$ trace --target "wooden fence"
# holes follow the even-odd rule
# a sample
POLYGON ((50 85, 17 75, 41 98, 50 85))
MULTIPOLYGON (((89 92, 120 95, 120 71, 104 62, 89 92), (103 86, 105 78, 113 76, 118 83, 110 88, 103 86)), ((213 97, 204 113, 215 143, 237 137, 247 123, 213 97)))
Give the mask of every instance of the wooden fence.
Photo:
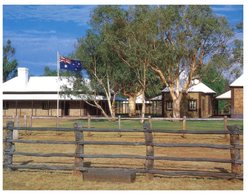
MULTIPOLYGON (((81 117, 59 117, 58 119, 58 123, 61 121, 69 119, 82 120, 87 121, 87 127, 90 128, 91 126, 91 122, 95 120, 101 120, 103 121, 114 120, 118 121, 118 127, 120 130, 122 122, 126 120, 133 121, 146 120, 150 121, 150 123, 153 121, 182 121, 184 125, 183 124, 183 128, 187 126, 186 125, 187 121, 223 121, 224 126, 224 130, 227 130, 227 121, 235 121, 244 120, 241 118, 229 118, 226 116, 221 117, 217 118, 188 118, 185 116, 181 118, 174 118, 154 117, 148 116, 144 118, 138 117, 131 117, 133 118, 128 117, 118 116, 113 119, 104 117, 102 117, 87 115, 89 116, 81 117)), ((2 119, 10 121, 9 120, 13 121, 16 127, 22 126, 23 127, 32 127, 33 125, 33 120, 37 120, 48 119, 54 120, 56 125, 57 125, 57 117, 35 116, 30 116, 26 115, 22 116, 13 116, 15 115, 7 117, 7 116, 2 117, 4 118, 2 119)), ((58 127, 60 126, 55 126, 58 127)))
POLYGON ((241 158, 240 151, 244 148, 240 143, 239 138, 242 133, 240 127, 236 125, 232 126, 227 126, 228 130, 168 130, 152 129, 150 123, 145 122, 142 129, 121 129, 117 128, 115 129, 81 128, 76 122, 73 128, 55 128, 37 127, 33 128, 21 127, 14 127, 14 122, 8 122, 6 127, 7 135, 4 140, 5 144, 4 155, 4 168, 11 171, 18 169, 62 170, 74 170, 74 172, 82 173, 92 168, 92 167, 85 166, 84 158, 90 159, 92 158, 97 159, 101 158, 122 159, 139 159, 144 160, 144 168, 137 168, 127 167, 127 169, 135 171, 137 173, 141 173, 146 174, 147 178, 151 179, 155 175, 180 176, 195 176, 206 177, 229 178, 236 178, 243 179, 242 168, 243 162, 241 158), (223 134, 230 135, 230 145, 211 144, 201 143, 160 143, 154 142, 153 135, 155 133, 172 134, 176 134, 180 135, 185 134, 203 134, 219 135, 223 134), (154 147, 200 148, 198 149, 205 148, 230 150, 231 159, 207 158, 185 157, 156 156, 154 152, 154 147), (200 162, 204 162, 227 163, 231 165, 231 171, 229 172, 191 171, 181 171, 167 171, 154 168, 154 161, 177 161, 200 162), (32 131, 48 131, 75 132, 75 141, 36 140, 13 139, 13 130, 21 131, 19 130, 32 131), (136 146, 146 146, 146 155, 117 154, 86 154, 84 151, 84 145, 103 145, 136 146), (84 134, 87 132, 103 132, 107 133, 114 132, 118 133, 123 132, 127 132, 132 133, 137 132, 144 133, 144 142, 96 141, 84 141, 84 134), (75 153, 41 153, 19 152, 15 152, 15 143, 36 144, 76 144, 75 153), (74 165, 68 166, 49 165, 45 164, 37 165, 28 164, 24 165, 13 162, 13 155, 20 156, 47 157, 75 157, 74 165))

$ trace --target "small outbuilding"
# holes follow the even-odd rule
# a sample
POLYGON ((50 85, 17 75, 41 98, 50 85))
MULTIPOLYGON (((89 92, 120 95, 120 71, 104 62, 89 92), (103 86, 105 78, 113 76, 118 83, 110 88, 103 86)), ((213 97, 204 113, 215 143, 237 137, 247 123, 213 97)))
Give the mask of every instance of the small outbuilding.
POLYGON ((231 83, 230 87, 231 91, 231 117, 234 118, 243 118, 243 93, 244 79, 244 75, 241 75, 241 76, 232 83, 231 83))
MULTIPOLYGON (((201 83, 198 79, 194 79, 191 85, 191 86, 183 96, 180 107, 180 115, 181 117, 185 116, 191 118, 205 118, 210 117, 214 115, 214 107, 215 103, 214 100, 214 96, 216 92, 210 88, 202 82, 201 83)), ((165 117, 172 117, 173 115, 173 103, 168 87, 166 87, 166 88, 162 90, 162 116, 165 117)))
POLYGON ((231 90, 228 91, 216 97, 217 102, 216 109, 217 107, 216 115, 219 116, 230 116, 231 114, 230 108, 231 104, 231 90), (220 108, 221 106, 221 110, 220 108))
POLYGON ((231 109, 231 113, 230 113, 232 118, 243 118, 243 93, 244 79, 244 75, 242 75, 229 85, 230 89, 230 90, 216 97, 217 100, 226 100, 230 101, 231 109))

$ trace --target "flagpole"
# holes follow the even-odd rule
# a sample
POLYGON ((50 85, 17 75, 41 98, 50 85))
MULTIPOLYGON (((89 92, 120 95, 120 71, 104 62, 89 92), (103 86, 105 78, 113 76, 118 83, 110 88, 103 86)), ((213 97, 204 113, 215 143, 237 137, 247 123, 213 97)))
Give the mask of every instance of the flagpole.
POLYGON ((57 115, 56 126, 58 129, 58 125, 59 113, 59 92, 60 88, 59 83, 59 53, 57 50, 57 115))

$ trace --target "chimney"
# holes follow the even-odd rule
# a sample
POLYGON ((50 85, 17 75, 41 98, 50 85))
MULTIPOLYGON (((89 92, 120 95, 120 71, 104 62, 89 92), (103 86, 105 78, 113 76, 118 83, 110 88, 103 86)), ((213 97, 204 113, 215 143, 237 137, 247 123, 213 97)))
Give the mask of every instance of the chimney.
POLYGON ((20 85, 25 86, 28 84, 29 72, 28 68, 23 67, 19 67, 21 68, 18 68, 18 76, 20 84, 20 85))

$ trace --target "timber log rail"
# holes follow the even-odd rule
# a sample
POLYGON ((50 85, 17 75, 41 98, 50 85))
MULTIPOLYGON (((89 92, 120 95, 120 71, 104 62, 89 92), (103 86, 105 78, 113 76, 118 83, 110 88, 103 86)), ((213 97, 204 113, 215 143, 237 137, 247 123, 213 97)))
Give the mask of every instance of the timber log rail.
POLYGON ((232 178, 243 179, 242 167, 243 161, 240 154, 240 150, 243 150, 243 145, 240 145, 239 141, 239 137, 243 132, 238 125, 227 126, 227 130, 168 130, 152 129, 150 123, 145 122, 142 129, 118 129, 120 128, 113 129, 85 128, 79 127, 77 123, 74 124, 74 128, 62 128, 40 127, 34 127, 30 128, 26 127, 14 127, 14 122, 8 122, 6 127, 3 128, 7 130, 7 135, 4 141, 5 145, 4 154, 4 168, 10 171, 13 171, 19 169, 29 169, 52 170, 73 170, 77 173, 81 173, 92 168, 85 165, 84 159, 97 158, 103 158, 120 159, 124 158, 129 159, 141 159, 145 161, 144 168, 138 168, 127 167, 128 170, 132 170, 136 173, 144 173, 148 179, 152 179, 154 175, 179 176, 215 177, 216 178, 232 178), (178 157, 162 156, 156 156, 154 153, 154 147, 186 147, 219 149, 230 150, 231 159, 207 158, 178 157), (161 133, 185 135, 188 134, 195 134, 230 135, 230 145, 194 143, 157 143, 153 141, 153 133, 161 133), (190 171, 185 170, 171 171, 160 170, 154 168, 154 160, 165 161, 178 161, 201 162, 207 162, 226 163, 231 164, 231 172, 190 171), (144 132, 144 142, 131 142, 109 141, 84 141, 84 132, 114 132, 118 133, 125 132, 144 132), (75 132, 75 141, 36 140, 13 139, 13 130, 18 131, 22 130, 29 131, 38 131, 75 132), (146 146, 146 155, 113 154, 84 154, 84 145, 110 145, 133 146, 146 146), (75 144, 76 146, 75 153, 41 153, 19 152, 15 152, 15 143, 36 144, 75 144), (13 162, 13 155, 20 156, 47 157, 75 157, 74 165, 68 166, 63 166, 43 164, 37 165, 28 164, 24 165, 13 162))

